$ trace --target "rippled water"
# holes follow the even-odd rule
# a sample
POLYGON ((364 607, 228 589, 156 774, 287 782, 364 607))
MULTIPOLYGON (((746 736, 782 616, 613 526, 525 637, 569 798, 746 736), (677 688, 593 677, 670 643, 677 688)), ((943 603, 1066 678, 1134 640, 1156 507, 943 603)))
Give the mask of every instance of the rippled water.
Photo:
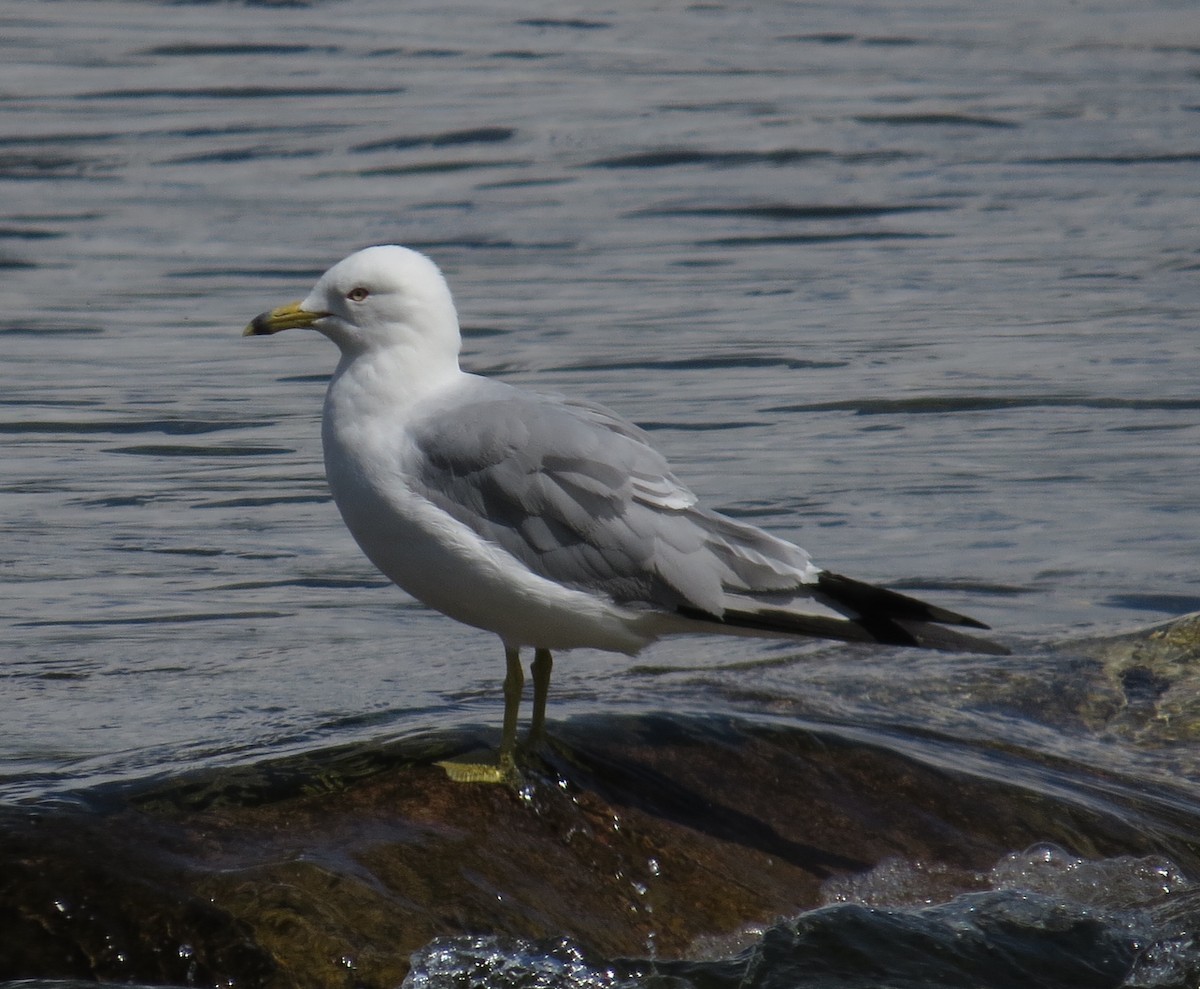
MULTIPOLYGON (((1195 327, 1200 273, 1200 31, 1191 0, 1126 3, 790 3, 581 6, 446 4, 407 10, 385 2, 217 4, 94 3, 9 4, 0 34, 0 431, 4 436, 4 723, 0 776, 7 801, 499 717, 499 643, 408 603, 361 559, 326 496, 317 421, 333 350, 313 335, 242 341, 239 330, 254 313, 302 295, 326 265, 366 243, 399 241, 429 252, 447 272, 464 320, 470 369, 602 400, 644 425, 707 502, 800 542, 828 567, 916 591, 989 622, 1020 653, 1073 633, 1098 634, 1200 608, 1194 465, 1200 427, 1195 327)), ((931 722, 975 745, 1001 739, 1169 779, 1174 765, 1026 710, 948 715, 939 698, 1008 674, 997 662, 892 654, 847 666, 838 652, 741 641, 681 640, 657 646, 639 662, 579 651, 557 668, 551 718, 616 708, 743 706, 899 734, 931 722), (896 687, 896 664, 920 679, 922 694, 896 687)), ((1019 668, 1035 683, 1054 662, 1030 659, 1019 668)))

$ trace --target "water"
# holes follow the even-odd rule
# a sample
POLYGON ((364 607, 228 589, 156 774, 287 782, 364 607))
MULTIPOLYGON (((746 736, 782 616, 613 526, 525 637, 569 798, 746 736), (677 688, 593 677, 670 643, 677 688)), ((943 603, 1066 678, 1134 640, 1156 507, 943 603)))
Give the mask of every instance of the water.
POLYGON ((11 3, 0 17, 0 431, 5 439, 1 800, 12 803, 498 719, 499 643, 406 602, 359 557, 328 500, 321 470, 317 417, 333 350, 313 335, 241 341, 239 330, 256 312, 301 296, 325 266, 366 243, 397 241, 429 251, 448 273, 466 327, 466 365, 520 384, 587 394, 645 425, 706 502, 799 542, 832 569, 918 591, 989 622, 1024 658, 1013 662, 894 655, 847 664, 840 650, 687 639, 658 645, 638 662, 582 651, 557 664, 551 718, 608 710, 715 709, 849 726, 904 750, 931 724, 952 742, 937 757, 1003 775, 999 746, 1052 754, 1082 773, 1105 766, 1194 795, 1178 750, 1096 730, 1045 704, 1037 684, 1072 682, 1044 645, 1071 634, 1103 634, 1200 608, 1193 463, 1200 429, 1196 349, 1200 43, 1191 0, 1088 4, 822 3, 566 6, 519 12, 506 4, 159 4, 11 3), (958 704, 971 687, 1025 678, 1004 706, 958 704))

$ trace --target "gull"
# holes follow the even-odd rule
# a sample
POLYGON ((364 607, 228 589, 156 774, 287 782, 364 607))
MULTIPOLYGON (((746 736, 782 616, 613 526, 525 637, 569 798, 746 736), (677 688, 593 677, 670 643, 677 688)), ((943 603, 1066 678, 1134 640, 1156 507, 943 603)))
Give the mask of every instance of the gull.
POLYGON ((534 392, 461 370, 459 320, 448 285, 433 260, 400 245, 361 249, 328 269, 304 300, 259 314, 244 331, 249 337, 308 327, 330 339, 341 352, 324 400, 322 439, 327 482, 346 526, 368 559, 395 584, 433 610, 501 637, 506 660, 504 720, 497 767, 461 770, 459 777, 507 779, 515 777, 517 724, 524 677, 519 650, 531 647, 534 690, 530 741, 541 739, 554 651, 586 647, 633 654, 666 634, 701 633, 812 637, 968 652, 1005 653, 1003 646, 952 627, 988 628, 977 620, 897 592, 836 574, 815 564, 805 550, 768 532, 701 506, 640 428, 604 407, 578 398, 534 392))

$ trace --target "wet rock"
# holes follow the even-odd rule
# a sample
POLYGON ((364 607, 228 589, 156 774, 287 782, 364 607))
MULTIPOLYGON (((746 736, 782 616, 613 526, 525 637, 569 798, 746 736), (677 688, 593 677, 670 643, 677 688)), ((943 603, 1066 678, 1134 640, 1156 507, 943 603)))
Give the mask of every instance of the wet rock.
POLYGON ((442 737, 333 752, 242 770, 215 771, 165 785, 104 795, 85 806, 12 814, 0 823, 0 978, 50 977, 260 986, 397 986, 413 952, 439 936, 465 934, 537 939, 567 936, 600 957, 686 957, 702 939, 793 916, 822 902, 821 884, 892 857, 942 864, 946 895, 979 888, 980 871, 1011 849, 1053 839, 1085 855, 1158 852, 1162 842, 1141 818, 987 779, 843 734, 726 718, 605 716, 556 725, 552 750, 533 764, 524 787, 452 784, 433 762, 478 744, 479 738, 442 737))
POLYGON ((151 982, 216 984, 229 972, 252 984, 267 984, 276 969, 272 956, 256 943, 254 932, 220 907, 191 892, 187 865, 173 862, 163 847, 175 843, 172 826, 134 814, 93 814, 70 808, 56 813, 5 814, 0 823, 0 979, 72 977, 118 982, 136 978, 151 982))
POLYGON ((1101 638, 1076 640, 1059 644, 1055 649, 1067 655, 1085 657, 1095 670, 1086 700, 1079 708, 1090 727, 1118 734, 1143 746, 1166 746, 1200 739, 1200 613, 1195 613, 1130 633, 1101 638))

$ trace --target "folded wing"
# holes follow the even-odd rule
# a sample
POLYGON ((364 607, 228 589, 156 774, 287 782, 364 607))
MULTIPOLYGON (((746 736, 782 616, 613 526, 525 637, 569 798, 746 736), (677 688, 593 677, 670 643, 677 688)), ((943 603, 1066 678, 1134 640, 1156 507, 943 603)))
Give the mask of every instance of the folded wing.
POLYGON ((886 642, 945 649, 999 651, 992 643, 943 627, 948 624, 982 628, 981 623, 900 594, 823 571, 800 548, 754 527, 699 507, 695 495, 678 480, 642 430, 601 406, 517 390, 501 383, 474 379, 471 401, 434 406, 409 428, 416 450, 408 472, 418 493, 485 539, 503 548, 532 572, 567 587, 607 597, 628 607, 659 610, 726 630, 886 642))

